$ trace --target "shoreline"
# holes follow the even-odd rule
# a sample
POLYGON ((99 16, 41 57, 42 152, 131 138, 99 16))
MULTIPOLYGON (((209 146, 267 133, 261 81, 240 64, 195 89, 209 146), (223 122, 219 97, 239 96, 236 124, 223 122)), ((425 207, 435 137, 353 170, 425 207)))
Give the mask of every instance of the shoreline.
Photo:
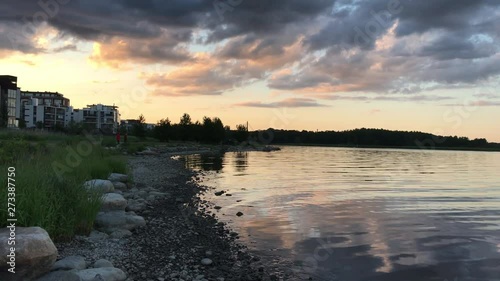
POLYGON ((411 150, 434 151, 459 151, 482 152, 500 152, 500 148, 490 147, 481 148, 479 147, 475 148, 459 147, 442 147, 426 148, 422 148, 415 146, 379 146, 361 145, 355 146, 345 145, 323 144, 318 144, 296 143, 285 143, 281 144, 273 144, 277 146, 296 147, 322 147, 345 148, 352 148, 375 149, 392 149, 411 150))
MULTIPOLYGON (((220 281, 235 280, 293 280, 290 272, 285 273, 284 269, 264 263, 261 257, 249 252, 248 248, 238 241, 238 233, 234 232, 224 223, 219 221, 211 211, 212 203, 200 199, 200 194, 212 190, 200 184, 205 173, 188 170, 181 159, 174 160, 171 156, 206 153, 218 153, 218 150, 191 148, 184 149, 175 148, 175 151, 157 149, 143 155, 129 156, 128 160, 137 192, 152 189, 167 193, 166 197, 156 200, 146 202, 145 208, 135 212, 146 220, 146 226, 132 231, 133 236, 117 239, 105 239, 91 240, 87 237, 77 237, 68 243, 58 243, 59 255, 57 259, 73 255, 83 256, 90 262, 100 259, 106 259, 127 273, 127 281, 138 280, 212 280, 220 281)), ((130 197, 130 192, 124 192, 125 198, 130 197)))

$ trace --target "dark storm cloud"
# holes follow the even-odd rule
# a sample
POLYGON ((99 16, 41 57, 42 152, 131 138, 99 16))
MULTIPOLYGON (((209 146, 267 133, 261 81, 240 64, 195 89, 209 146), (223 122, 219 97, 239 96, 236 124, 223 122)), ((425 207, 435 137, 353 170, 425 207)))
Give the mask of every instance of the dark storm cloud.
MULTIPOLYGON (((428 1, 406 0, 174 0, 167 1, 149 0, 49 0, 33 1, 3 0, 0 6, 0 50, 15 50, 25 53, 56 52, 38 48, 33 39, 36 30, 48 25, 60 31, 60 36, 98 42, 100 52, 93 54, 91 58, 109 66, 118 67, 125 61, 145 64, 160 62, 185 67, 176 73, 189 73, 190 64, 197 64, 189 47, 195 41, 200 44, 217 44, 210 56, 215 60, 228 60, 227 65, 239 65, 223 75, 236 79, 238 83, 224 83, 214 88, 218 94, 257 77, 266 81, 269 87, 282 90, 323 92, 354 91, 416 93, 426 88, 421 84, 432 83, 448 85, 474 83, 500 74, 500 25, 498 0, 438 0, 428 1), (385 36, 392 37, 393 43, 389 49, 380 48, 380 41, 385 36), (293 67, 294 71, 283 73, 276 70, 293 67), (19 39, 13 44, 13 37, 19 39)), ((215 76, 228 70, 218 68, 208 72, 215 76)))

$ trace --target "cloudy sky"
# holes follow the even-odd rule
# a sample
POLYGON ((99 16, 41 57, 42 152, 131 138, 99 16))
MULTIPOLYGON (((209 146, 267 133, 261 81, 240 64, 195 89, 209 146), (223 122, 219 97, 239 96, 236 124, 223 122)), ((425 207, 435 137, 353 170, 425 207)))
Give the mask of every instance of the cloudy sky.
POLYGON ((205 116, 218 116, 231 127, 249 120, 251 129, 279 128, 317 130, 340 130, 364 127, 425 131, 439 134, 483 137, 500 143, 500 3, 496 0, 226 0, 43 0, 37 1, 3 0, 0 5, 0 59, 2 74, 18 75, 18 84, 23 90, 58 91, 70 98, 73 106, 80 107, 94 103, 115 104, 120 107, 122 118, 133 118, 143 113, 150 124, 167 117, 176 122, 184 112, 189 112, 194 120, 205 116))

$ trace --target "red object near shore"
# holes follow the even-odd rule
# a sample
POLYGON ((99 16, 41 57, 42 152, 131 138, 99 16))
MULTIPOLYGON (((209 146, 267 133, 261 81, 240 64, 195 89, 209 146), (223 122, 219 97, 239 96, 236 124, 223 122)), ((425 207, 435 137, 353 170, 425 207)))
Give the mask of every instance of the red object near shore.
POLYGON ((120 142, 120 134, 118 131, 116 135, 116 140, 119 145, 120 142))

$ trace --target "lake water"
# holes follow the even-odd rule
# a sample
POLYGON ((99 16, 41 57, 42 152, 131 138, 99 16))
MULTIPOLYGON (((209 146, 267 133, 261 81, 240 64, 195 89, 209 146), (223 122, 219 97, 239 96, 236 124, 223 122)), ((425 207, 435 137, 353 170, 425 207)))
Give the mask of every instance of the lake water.
POLYGON ((206 194, 206 198, 223 209, 214 212, 241 235, 241 241, 252 249, 271 259, 281 257, 294 261, 293 270, 307 273, 316 280, 395 280, 399 281, 412 280, 462 281, 467 280, 500 280, 500 153, 483 152, 379 149, 357 149, 310 147, 283 147, 282 151, 269 153, 261 152, 228 153, 220 156, 186 156, 186 166, 211 172, 202 184, 226 191, 233 196, 214 196, 212 191, 206 194), (240 211, 245 214, 240 217, 234 215, 240 211))

